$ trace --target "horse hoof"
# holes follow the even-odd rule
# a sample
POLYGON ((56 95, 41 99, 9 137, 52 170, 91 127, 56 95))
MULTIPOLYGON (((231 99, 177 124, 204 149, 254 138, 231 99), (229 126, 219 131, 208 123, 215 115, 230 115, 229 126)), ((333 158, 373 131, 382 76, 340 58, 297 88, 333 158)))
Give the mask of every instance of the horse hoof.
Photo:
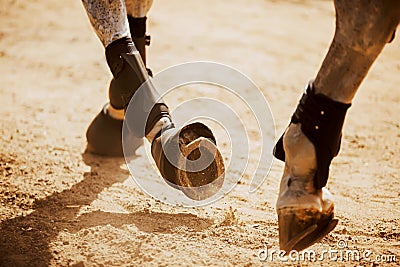
MULTIPOLYGON (((191 142, 187 145, 182 147, 182 153, 184 157, 181 157, 179 161, 179 167, 177 171, 177 176, 180 186, 180 190, 188 197, 195 200, 204 200, 216 194, 222 186, 224 179, 224 175, 225 169, 223 159, 215 144, 208 139, 203 137, 200 137, 191 142), (190 164, 195 160, 200 160, 206 164, 210 163, 204 170, 190 171, 190 164)), ((198 165, 202 165, 201 161, 198 165)))
MULTIPOLYGON (((107 113, 107 104, 97 115, 90 124, 88 128, 86 133, 87 143, 86 152, 103 156, 114 157, 123 157, 124 153, 122 143, 122 136, 123 120, 118 120, 113 118, 107 113)), ((136 150, 143 144, 142 138, 138 138, 132 135, 128 135, 124 137, 124 141, 130 143, 130 151, 125 151, 125 155, 134 155, 136 150)))
POLYGON ((324 237, 336 227, 338 220, 333 218, 333 209, 327 213, 323 213, 317 210, 312 209, 284 208, 278 211, 279 238, 280 248, 288 253, 293 250, 300 251, 312 245, 320 240, 324 237))

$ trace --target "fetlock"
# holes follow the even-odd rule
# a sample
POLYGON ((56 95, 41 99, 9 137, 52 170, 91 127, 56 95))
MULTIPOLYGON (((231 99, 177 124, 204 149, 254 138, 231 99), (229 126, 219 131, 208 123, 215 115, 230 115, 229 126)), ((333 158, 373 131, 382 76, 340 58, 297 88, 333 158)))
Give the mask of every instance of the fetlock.
POLYGON ((124 109, 129 102, 133 94, 131 92, 134 87, 139 88, 142 83, 145 82, 148 76, 152 76, 152 72, 146 65, 147 61, 146 46, 150 46, 150 36, 146 34, 146 25, 147 17, 135 18, 128 15, 128 21, 132 38, 123 38, 115 42, 106 48, 106 55, 108 64, 113 74, 113 78, 110 84, 109 93, 110 104, 117 109, 124 109), (137 73, 132 73, 132 70, 124 66, 124 61, 120 54, 134 54, 135 59, 133 61, 138 65, 136 69, 137 73), (128 84, 130 88, 126 88, 128 84))

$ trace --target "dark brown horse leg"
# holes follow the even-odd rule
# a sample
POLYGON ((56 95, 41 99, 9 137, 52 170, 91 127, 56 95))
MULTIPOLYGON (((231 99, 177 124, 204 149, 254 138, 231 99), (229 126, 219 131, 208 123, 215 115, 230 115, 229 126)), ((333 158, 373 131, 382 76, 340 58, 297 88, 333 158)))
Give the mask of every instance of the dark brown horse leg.
MULTIPOLYGON (((315 80, 312 85, 312 96, 303 96, 303 98, 324 99, 323 101, 314 101, 314 106, 322 107, 315 115, 326 116, 324 110, 329 111, 329 107, 324 107, 325 102, 337 107, 337 111, 343 111, 340 123, 331 120, 325 125, 339 124, 337 135, 339 142, 336 148, 339 149, 341 132, 346 108, 340 108, 351 102, 359 86, 373 63, 382 50, 386 43, 390 41, 399 22, 400 14, 400 1, 368 1, 356 0, 352 1, 335 0, 336 14, 336 31, 328 53, 325 58, 315 80)), ((284 134, 283 143, 285 167, 280 187, 280 191, 276 207, 278 214, 279 226, 280 246, 284 251, 301 250, 315 243, 331 231, 337 223, 333 218, 334 203, 330 194, 325 187, 327 176, 324 182, 318 181, 318 172, 321 167, 317 151, 321 151, 315 139, 311 142, 309 135, 305 134, 302 121, 319 120, 314 118, 301 118, 314 112, 304 112, 306 100, 298 108, 291 123, 284 134)), ((316 138, 321 131, 315 124, 316 138)), ((333 157, 338 153, 333 152, 333 157)))

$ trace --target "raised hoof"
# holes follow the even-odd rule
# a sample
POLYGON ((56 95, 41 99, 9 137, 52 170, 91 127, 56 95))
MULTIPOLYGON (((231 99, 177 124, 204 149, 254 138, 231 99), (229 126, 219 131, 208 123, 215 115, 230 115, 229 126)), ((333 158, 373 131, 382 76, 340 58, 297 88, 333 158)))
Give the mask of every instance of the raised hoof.
MULTIPOLYGON (((87 143, 86 152, 99 155, 113 157, 124 157, 122 142, 122 133, 123 121, 112 118, 107 112, 106 106, 100 111, 90 124, 88 128, 86 133, 87 143)), ((130 144, 131 144, 131 150, 127 152, 129 155, 134 155, 135 151, 143 144, 143 140, 130 135, 124 137, 128 140, 124 140, 130 144)))
POLYGON ((280 248, 288 253, 293 250, 300 251, 312 245, 320 240, 324 237, 336 227, 338 220, 333 218, 333 211, 324 214, 316 210, 306 209, 305 210, 289 208, 284 208, 278 211, 279 238, 280 248))
POLYGON ((152 148, 152 155, 161 174, 168 184, 177 189, 181 190, 185 195, 194 200, 200 201, 211 197, 217 193, 223 185, 225 172, 224 161, 216 145, 215 139, 210 129, 201 123, 192 123, 179 130, 175 129, 167 130, 164 134, 153 141, 152 148))
POLYGON ((224 175, 225 169, 223 159, 217 147, 209 139, 202 137, 197 138, 197 139, 182 147, 182 153, 184 157, 181 157, 179 161, 179 167, 177 171, 177 178, 179 182, 181 191, 190 198, 196 200, 204 200, 216 194, 221 189, 224 179, 224 175), (191 172, 190 169, 190 165, 196 160, 201 160, 198 165, 202 165, 202 162, 206 163, 210 163, 205 169, 191 172))

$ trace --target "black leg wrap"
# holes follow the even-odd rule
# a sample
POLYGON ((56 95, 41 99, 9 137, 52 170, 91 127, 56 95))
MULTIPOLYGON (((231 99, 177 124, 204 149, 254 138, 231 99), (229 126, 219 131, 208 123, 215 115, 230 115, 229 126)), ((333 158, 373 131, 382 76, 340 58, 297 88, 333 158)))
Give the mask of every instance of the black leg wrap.
MULTIPOLYGON (((316 94, 312 83, 310 82, 297 107, 291 119, 291 123, 301 123, 301 130, 313 144, 316 150, 317 164, 317 168, 314 179, 314 185, 316 189, 320 189, 326 185, 329 174, 329 167, 333 158, 337 155, 340 149, 343 125, 347 110, 352 105, 335 101, 322 94, 316 94)), ((280 160, 285 161, 285 152, 283 146, 283 134, 278 141, 274 149, 274 156, 280 160)))
POLYGON ((163 129, 163 138, 158 138, 161 137, 161 131, 152 143, 160 143, 152 146, 152 155, 159 169, 162 176, 168 181, 176 185, 180 185, 176 172, 177 170, 176 166, 178 165, 178 158, 180 151, 178 151, 179 147, 175 144, 179 144, 180 146, 189 144, 192 141, 200 137, 204 137, 208 139, 216 145, 216 141, 210 129, 206 126, 200 123, 194 123, 186 126, 181 129, 174 128, 172 129, 163 129), (184 139, 185 135, 189 135, 186 133, 189 132, 194 136, 189 139, 184 139), (170 158, 167 158, 165 154, 167 150, 170 155, 170 158))
POLYGON ((126 109, 131 99, 144 82, 146 87, 142 89, 137 97, 144 101, 138 101, 133 108, 134 118, 129 124, 134 135, 138 137, 144 137, 162 117, 169 117, 168 107, 162 102, 158 101, 159 95, 151 82, 148 82, 149 77, 147 71, 140 55, 133 45, 129 38, 124 38, 110 44, 106 49, 106 56, 108 64, 114 77, 111 82, 109 92, 110 104, 117 109, 126 109))

